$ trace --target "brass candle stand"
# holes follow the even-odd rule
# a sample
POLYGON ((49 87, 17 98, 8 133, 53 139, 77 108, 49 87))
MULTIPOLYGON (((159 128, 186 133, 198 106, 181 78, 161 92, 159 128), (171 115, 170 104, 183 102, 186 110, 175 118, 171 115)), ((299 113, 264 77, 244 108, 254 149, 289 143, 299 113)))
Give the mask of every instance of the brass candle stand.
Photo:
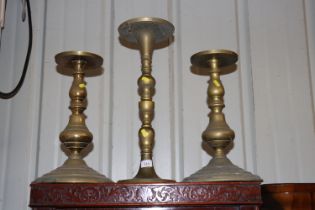
POLYGON ((118 29, 120 36, 120 38, 130 44, 136 45, 139 47, 141 55, 141 68, 142 74, 138 80, 138 92, 140 96, 139 107, 139 116, 142 123, 141 127, 138 132, 140 149, 141 151, 141 160, 139 169, 137 175, 132 179, 118 181, 121 182, 133 183, 136 182, 175 182, 172 180, 161 179, 156 173, 154 168, 152 159, 155 134, 154 130, 152 127, 151 123, 154 117, 154 102, 152 99, 155 92, 155 80, 151 74, 152 70, 152 60, 153 48, 158 45, 167 42, 172 36, 174 31, 174 27, 172 24, 165 20, 157 18, 145 17, 131 19, 121 24, 118 29))
POLYGON ((209 51, 205 51, 194 54, 191 58, 191 62, 193 66, 198 68, 198 72, 202 75, 210 75, 208 90, 207 92, 208 96, 208 106, 211 110, 209 117, 209 122, 208 126, 202 135, 202 138, 205 143, 214 150, 213 158, 209 163, 209 164, 192 175, 183 180, 187 182, 222 181, 261 181, 261 178, 234 165, 226 156, 226 148, 232 143, 235 136, 234 132, 228 125, 225 120, 225 116, 222 111, 225 106, 223 97, 224 95, 224 88, 220 79, 220 75, 229 73, 228 68, 223 68, 233 65, 237 62, 238 56, 236 53, 226 50, 211 50, 209 51))
POLYGON ((43 182, 56 183, 88 183, 111 182, 111 180, 100 174, 88 166, 83 159, 81 153, 92 141, 93 136, 86 126, 84 113, 83 113, 87 106, 87 99, 86 83, 84 80, 85 73, 101 67, 103 60, 100 56, 88 52, 78 51, 68 51, 56 55, 55 58, 59 68, 65 69, 73 74, 73 82, 69 94, 71 100, 70 105, 71 115, 67 126, 60 134, 60 139, 64 147, 69 151, 68 158, 62 166, 43 176, 34 181, 37 183, 43 182))

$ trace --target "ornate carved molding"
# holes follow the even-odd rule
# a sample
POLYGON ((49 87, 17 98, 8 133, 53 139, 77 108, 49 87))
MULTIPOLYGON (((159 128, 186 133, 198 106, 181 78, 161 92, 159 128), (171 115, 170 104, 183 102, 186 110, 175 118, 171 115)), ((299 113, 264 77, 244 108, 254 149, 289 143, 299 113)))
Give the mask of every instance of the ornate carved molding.
POLYGON ((39 183, 31 185, 31 193, 30 206, 34 207, 39 206, 91 206, 152 206, 157 205, 162 206, 185 205, 227 204, 257 204, 261 203, 260 183, 256 182, 215 182, 213 183, 183 183, 161 184, 76 184, 55 184, 39 183))

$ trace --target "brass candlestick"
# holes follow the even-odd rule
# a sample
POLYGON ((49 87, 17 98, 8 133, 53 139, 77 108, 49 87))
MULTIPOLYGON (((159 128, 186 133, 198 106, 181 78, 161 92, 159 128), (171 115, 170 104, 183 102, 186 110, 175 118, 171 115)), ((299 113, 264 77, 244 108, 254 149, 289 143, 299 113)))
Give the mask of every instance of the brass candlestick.
POLYGON ((224 95, 224 88, 220 79, 220 74, 230 73, 227 68, 221 69, 224 67, 230 66, 236 63, 238 56, 237 54, 231 51, 223 50, 211 50, 209 51, 205 51, 194 54, 191 58, 191 62, 194 66, 203 69, 199 69, 199 73, 203 75, 207 74, 210 75, 208 90, 208 106, 211 110, 209 117, 209 122, 208 126, 202 135, 203 141, 214 150, 214 156, 207 166, 206 166, 189 177, 185 178, 184 181, 189 182, 218 181, 261 181, 261 178, 234 165, 226 156, 226 149, 229 144, 231 144, 235 136, 234 132, 227 124, 225 120, 225 116, 222 111, 225 106, 223 97, 224 95))
POLYGON ((112 181, 89 167, 82 158, 81 151, 89 145, 92 141, 93 136, 92 135, 86 126, 84 113, 83 113, 87 106, 87 99, 86 83, 84 80, 85 73, 93 69, 100 68, 104 60, 99 56, 88 52, 78 51, 70 51, 58 54, 54 57, 59 67, 71 71, 74 80, 70 89, 69 95, 71 99, 70 105, 71 115, 67 126, 60 134, 60 139, 64 147, 69 151, 68 158, 62 166, 43 176, 34 181, 37 182, 62 183, 87 183, 112 182, 112 181))
POLYGON ((152 99, 155 92, 155 79, 151 76, 152 66, 152 55, 154 46, 163 43, 171 38, 174 31, 174 27, 172 24, 165 20, 157 18, 145 17, 130 19, 120 25, 118 30, 121 38, 131 44, 139 46, 141 57, 141 68, 142 74, 138 80, 138 92, 141 98, 139 105, 139 115, 142 125, 138 133, 141 152, 141 160, 139 169, 137 175, 132 179, 119 181, 122 182, 174 182, 171 180, 167 180, 159 178, 155 171, 152 159, 155 134, 151 124, 154 117, 154 103, 152 99))

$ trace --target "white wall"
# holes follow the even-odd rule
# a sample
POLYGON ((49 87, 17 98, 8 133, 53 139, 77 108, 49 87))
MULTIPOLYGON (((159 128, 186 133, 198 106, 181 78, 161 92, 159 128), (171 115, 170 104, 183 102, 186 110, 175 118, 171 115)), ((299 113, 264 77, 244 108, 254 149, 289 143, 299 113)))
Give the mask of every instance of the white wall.
MULTIPOLYGON (((29 192, 28 185, 34 178, 36 173, 38 153, 38 140, 41 92, 41 85, 43 45, 45 2, 40 0, 32 1, 32 7, 34 28, 34 41, 32 55, 29 67, 29 71, 25 79, 25 83, 20 92, 17 96, 10 100, 1 100, 0 103, 0 200, 0 209, 7 210, 12 210, 27 209, 29 197, 29 192)), ((17 83, 21 74, 27 49, 28 35, 28 29, 27 22, 23 23, 21 20, 21 2, 17 0, 15 1, 7 1, 7 8, 5 28, 2 39, 0 57, 0 91, 10 91, 17 83)))
MULTIPOLYGON (((59 147, 58 135, 66 125, 70 112, 67 108, 69 103, 68 92, 72 79, 58 74, 55 69, 54 55, 65 50, 85 50, 100 54, 104 59, 104 75, 87 79, 89 106, 87 110, 87 124, 94 136, 94 149, 86 158, 89 165, 110 177, 115 181, 133 177, 138 170, 139 154, 137 134, 140 124, 138 117, 138 100, 136 80, 140 75, 140 57, 138 51, 126 48, 119 43, 117 29, 120 23, 132 17, 145 16, 157 16, 171 21, 175 25, 174 43, 169 47, 153 51, 153 75, 157 82, 155 99, 156 105, 156 116, 153 122, 156 133, 156 144, 154 150, 155 168, 160 177, 180 180, 199 169, 209 161, 211 157, 201 149, 201 134, 208 122, 207 115, 209 111, 206 104, 207 78, 190 73, 190 56, 198 51, 221 48, 233 50, 239 53, 238 71, 222 77, 226 91, 224 110, 228 123, 236 132, 235 145, 229 156, 234 163, 261 176, 265 182, 315 182, 315 168, 313 164, 315 145, 314 101, 315 91, 315 2, 311 0, 250 0, 223 0, 219 1, 197 0, 150 1, 146 0, 113 1, 93 0, 59 0, 53 1, 31 0, 34 26, 34 44, 29 72, 21 92, 13 99, 0 101, 0 210, 26 209, 29 196, 29 185, 32 180, 62 164, 65 158, 59 147)), ((26 48, 27 36, 27 25, 20 21, 20 0, 8 1, 9 15, 3 37, 0 55, 0 90, 8 90, 14 86, 19 78, 26 48)))

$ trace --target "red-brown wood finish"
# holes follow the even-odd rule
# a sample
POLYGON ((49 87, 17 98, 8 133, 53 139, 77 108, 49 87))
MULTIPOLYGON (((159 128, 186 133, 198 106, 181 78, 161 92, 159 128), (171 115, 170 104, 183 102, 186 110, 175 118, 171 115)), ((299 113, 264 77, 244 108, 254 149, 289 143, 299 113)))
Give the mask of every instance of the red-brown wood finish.
POLYGON ((34 210, 53 210, 57 209, 72 210, 85 210, 126 209, 153 209, 160 209, 175 210, 183 209, 187 210, 198 209, 221 210, 258 210, 261 203, 260 182, 209 182, 207 183, 171 183, 163 184, 159 183, 139 184, 121 184, 117 183, 87 184, 57 184, 41 183, 31 184, 31 191, 30 206, 34 210))
POLYGON ((263 209, 266 210, 315 210, 315 183, 285 183, 283 184, 268 184, 262 185, 263 209))

